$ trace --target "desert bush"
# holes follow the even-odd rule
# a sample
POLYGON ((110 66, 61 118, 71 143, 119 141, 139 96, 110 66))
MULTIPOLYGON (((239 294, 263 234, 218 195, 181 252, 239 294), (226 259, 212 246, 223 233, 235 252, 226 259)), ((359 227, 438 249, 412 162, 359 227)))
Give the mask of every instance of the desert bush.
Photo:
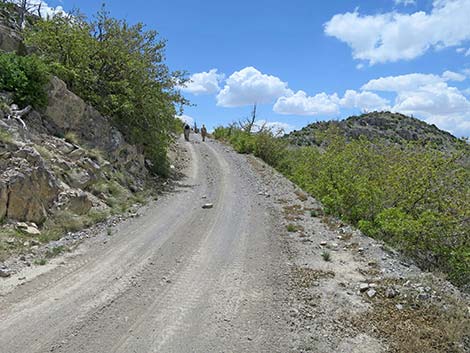
POLYGON ((307 147, 295 148, 284 144, 270 134, 248 134, 239 130, 217 127, 215 136, 231 143, 238 152, 253 153, 275 167, 299 186, 322 202, 325 213, 335 215, 356 226, 367 235, 383 240, 413 257, 422 267, 446 272, 454 283, 464 285, 470 283, 470 197, 470 169, 467 163, 470 157, 468 148, 452 151, 440 151, 422 142, 397 145, 379 141, 370 141, 363 138, 349 141, 335 132, 324 133, 324 147, 307 147))

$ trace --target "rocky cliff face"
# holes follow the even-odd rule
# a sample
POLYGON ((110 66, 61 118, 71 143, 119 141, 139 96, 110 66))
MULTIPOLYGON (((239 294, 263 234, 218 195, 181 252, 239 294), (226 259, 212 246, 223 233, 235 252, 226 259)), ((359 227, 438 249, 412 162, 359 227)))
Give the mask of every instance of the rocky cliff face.
POLYGON ((17 31, 0 23, 0 50, 8 52, 17 52, 21 51, 24 47, 22 43, 21 38, 17 31))
POLYGON ((17 21, 18 17, 18 12, 17 7, 13 4, 4 4, 0 9, 0 50, 7 52, 20 52, 25 50, 25 47, 22 41, 17 21))
POLYGON ((17 120, 7 119, 5 113, 0 113, 0 184, 0 221, 17 221, 32 222, 39 226, 60 213, 65 213, 75 216, 87 215, 90 211, 108 212, 115 208, 123 208, 132 201, 135 194, 143 190, 148 176, 143 155, 139 153, 136 147, 127 143, 119 131, 112 126, 107 119, 80 98, 68 90, 64 82, 53 77, 49 90, 49 103, 44 112, 32 111, 23 117, 26 129, 17 120))
POLYGON ((51 81, 49 89, 48 105, 43 115, 42 124, 46 127, 48 132, 55 135, 63 136, 71 132, 75 134, 79 141, 91 148, 97 148, 105 152, 109 161, 117 164, 134 174, 141 175, 146 175, 143 155, 139 153, 136 147, 127 143, 120 132, 109 123, 108 119, 104 117, 95 109, 90 105, 86 104, 82 99, 67 89, 66 84, 55 76, 51 81))

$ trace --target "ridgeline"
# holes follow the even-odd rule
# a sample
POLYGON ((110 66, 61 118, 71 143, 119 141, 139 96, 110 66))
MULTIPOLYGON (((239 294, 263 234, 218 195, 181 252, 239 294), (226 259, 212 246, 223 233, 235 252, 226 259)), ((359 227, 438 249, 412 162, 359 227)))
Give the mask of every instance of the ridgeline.
POLYGON ((349 140, 356 139, 362 136, 370 141, 379 140, 386 142, 401 144, 409 142, 419 142, 423 144, 429 144, 443 150, 454 149, 465 143, 451 134, 421 120, 398 113, 384 112, 372 112, 357 116, 353 116, 341 121, 323 121, 310 124, 300 130, 292 132, 284 137, 294 146, 322 146, 325 141, 325 133, 331 129, 335 129, 349 140))

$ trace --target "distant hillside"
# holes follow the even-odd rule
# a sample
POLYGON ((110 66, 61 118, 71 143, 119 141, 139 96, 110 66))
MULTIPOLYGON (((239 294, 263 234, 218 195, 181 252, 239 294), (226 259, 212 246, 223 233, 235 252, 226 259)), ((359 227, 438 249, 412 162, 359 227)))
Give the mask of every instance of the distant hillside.
POLYGON ((373 112, 355 116, 351 116, 345 120, 339 121, 318 122, 306 126, 298 131, 294 131, 284 137, 292 144, 300 146, 318 145, 322 145, 323 139, 323 133, 330 128, 335 127, 340 131, 349 139, 355 139, 364 136, 370 140, 378 139, 400 144, 410 141, 421 141, 433 143, 438 147, 443 149, 454 148, 463 142, 451 134, 421 120, 398 113, 384 112, 373 112))

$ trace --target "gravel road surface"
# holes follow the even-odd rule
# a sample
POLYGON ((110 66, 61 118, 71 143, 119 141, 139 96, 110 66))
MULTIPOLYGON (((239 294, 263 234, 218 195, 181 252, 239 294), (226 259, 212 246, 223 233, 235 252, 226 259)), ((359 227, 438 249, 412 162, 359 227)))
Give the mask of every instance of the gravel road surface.
POLYGON ((108 240, 84 244, 76 254, 66 257, 57 266, 0 296, 0 349, 1 353, 48 352, 142 352, 289 352, 289 334, 283 308, 287 297, 284 277, 289 275, 274 217, 270 212, 266 198, 259 195, 261 186, 253 171, 243 158, 221 144, 210 142, 202 143, 195 135, 192 142, 186 144, 190 162, 185 171, 186 177, 180 181, 175 191, 165 195, 146 209, 140 217, 122 224, 108 240), (205 203, 213 203, 213 208, 202 208, 205 203))

